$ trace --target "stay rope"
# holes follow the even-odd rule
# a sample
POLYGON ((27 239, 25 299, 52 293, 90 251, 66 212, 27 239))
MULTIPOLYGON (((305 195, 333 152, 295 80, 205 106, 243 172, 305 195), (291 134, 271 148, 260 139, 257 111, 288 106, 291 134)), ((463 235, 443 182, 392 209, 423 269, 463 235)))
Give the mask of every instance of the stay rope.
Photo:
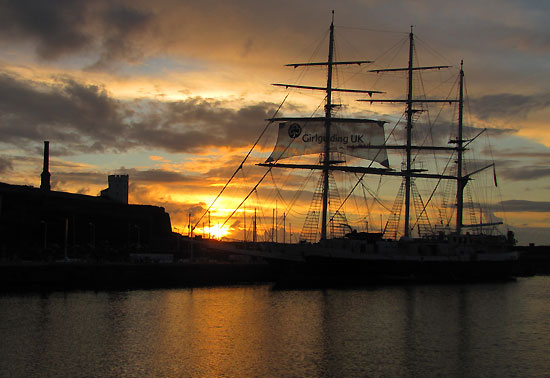
MULTIPOLYGON (((195 224, 192 229, 193 230, 198 226, 200 222, 203 218, 210 210, 225 190, 236 175, 243 167, 243 165, 246 161, 267 130, 270 125, 271 125, 272 121, 270 119, 257 139, 244 158, 239 166, 231 176, 224 186, 209 206, 201 216, 195 224)), ((287 94, 271 118, 275 118, 278 113, 288 97, 289 94, 287 94)))

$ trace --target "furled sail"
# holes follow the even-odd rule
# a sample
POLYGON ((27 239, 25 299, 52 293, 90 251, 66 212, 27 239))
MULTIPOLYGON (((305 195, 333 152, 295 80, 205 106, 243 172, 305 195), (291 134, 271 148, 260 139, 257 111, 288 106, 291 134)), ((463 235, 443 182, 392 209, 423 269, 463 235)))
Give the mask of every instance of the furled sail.
MULTIPOLYGON (((389 167, 387 152, 385 148, 369 148, 369 146, 385 146, 385 138, 383 126, 385 122, 365 119, 353 119, 331 118, 330 148, 332 152, 339 152, 344 154, 377 162, 384 166, 389 167)), ((291 157, 312 154, 318 154, 324 152, 326 135, 324 118, 290 118, 276 120, 285 120, 279 124, 278 138, 274 150, 266 161, 267 163, 291 157)))

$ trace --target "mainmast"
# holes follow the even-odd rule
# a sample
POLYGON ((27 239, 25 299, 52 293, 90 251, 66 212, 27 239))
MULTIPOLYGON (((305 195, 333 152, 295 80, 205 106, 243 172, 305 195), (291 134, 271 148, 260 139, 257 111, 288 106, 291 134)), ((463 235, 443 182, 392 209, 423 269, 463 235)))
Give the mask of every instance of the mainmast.
POLYGON ((333 63, 334 35, 334 27, 333 23, 334 17, 334 10, 332 13, 332 19, 330 27, 329 45, 329 49, 327 65, 327 79, 326 94, 325 117, 325 143, 323 165, 323 179, 322 202, 322 215, 321 240, 325 240, 327 236, 327 214, 328 204, 329 182, 329 171, 331 163, 330 158, 330 137, 331 129, 332 107, 332 85, 333 63))
POLYGON ((408 74, 407 114, 406 135, 406 165, 405 188, 405 215, 404 236, 409 238, 410 226, 410 205, 411 183, 411 156, 412 134, 412 128, 413 102, 412 94, 413 92, 413 62, 414 38, 411 25, 411 31, 409 35, 409 51, 408 74))
MULTIPOLYGON (((333 68, 338 65, 359 65, 373 62, 369 60, 357 61, 334 61, 334 12, 333 10, 331 25, 330 24, 329 43, 328 60, 324 62, 294 63, 286 65, 295 68, 303 66, 327 66, 327 82, 326 87, 305 86, 301 85, 281 84, 272 84, 288 88, 293 88, 317 90, 323 90, 326 94, 326 99, 324 120, 325 134, 324 149, 320 166, 315 166, 315 169, 321 169, 323 174, 322 201, 322 213, 321 240, 327 239, 327 221, 329 189, 329 172, 336 169, 336 162, 331 160, 331 145, 330 140, 332 123, 333 119, 332 114, 332 110, 335 105, 332 104, 332 92, 365 93, 370 96, 374 93, 384 93, 379 91, 335 88, 333 86, 333 68)), ((271 163, 267 164, 257 164, 261 166, 278 167, 282 165, 276 163, 271 163)), ((304 168, 304 165, 293 165, 287 164, 284 168, 304 168)), ((273 121, 282 119, 274 118, 273 121)))
MULTIPOLYGON (((409 34, 409 55, 408 66, 405 68, 396 68, 373 70, 369 71, 374 73, 387 72, 407 71, 408 77, 407 100, 358 100, 369 102, 389 102, 406 103, 406 116, 407 120, 406 127, 406 145, 400 148, 405 148, 406 154, 405 170, 399 174, 405 178, 405 211, 404 236, 409 237, 411 232, 410 225, 410 212, 412 177, 418 177, 449 178, 442 175, 430 175, 418 174, 422 171, 412 167, 412 158, 411 153, 413 149, 425 150, 436 149, 432 147, 412 146, 413 114, 422 110, 412 108, 415 103, 443 103, 458 102, 454 100, 424 99, 415 99, 413 93, 413 80, 414 72, 420 70, 441 69, 451 67, 449 66, 438 66, 414 67, 414 34, 411 25, 411 30, 409 34)), ((451 150, 455 148, 438 148, 442 150, 451 150)))

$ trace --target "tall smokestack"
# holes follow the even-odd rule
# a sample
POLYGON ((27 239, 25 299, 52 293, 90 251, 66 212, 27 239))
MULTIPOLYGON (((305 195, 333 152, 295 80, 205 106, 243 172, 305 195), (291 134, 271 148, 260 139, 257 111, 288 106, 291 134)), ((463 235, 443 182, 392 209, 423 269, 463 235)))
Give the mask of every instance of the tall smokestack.
POLYGON ((51 188, 50 183, 49 162, 49 141, 44 141, 44 151, 43 170, 41 174, 41 183, 40 187, 41 189, 49 191, 51 188))

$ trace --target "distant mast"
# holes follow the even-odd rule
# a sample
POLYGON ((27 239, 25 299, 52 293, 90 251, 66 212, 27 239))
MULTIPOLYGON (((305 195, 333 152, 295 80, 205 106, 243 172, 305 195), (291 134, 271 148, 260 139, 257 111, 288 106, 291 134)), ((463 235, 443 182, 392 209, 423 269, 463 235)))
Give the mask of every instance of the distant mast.
POLYGON ((456 233, 460 234, 462 229, 463 221, 463 194, 464 188, 467 182, 463 176, 463 154, 464 150, 463 129, 463 107, 464 103, 463 98, 464 73, 463 68, 463 61, 461 61, 460 75, 459 80, 459 108, 458 121, 457 150, 457 185, 456 204, 457 208, 456 213, 456 233))
POLYGON ((51 176, 49 172, 49 141, 44 141, 44 149, 43 166, 43 170, 41 174, 41 183, 40 187, 42 190, 49 191, 51 190, 50 179, 51 176))

